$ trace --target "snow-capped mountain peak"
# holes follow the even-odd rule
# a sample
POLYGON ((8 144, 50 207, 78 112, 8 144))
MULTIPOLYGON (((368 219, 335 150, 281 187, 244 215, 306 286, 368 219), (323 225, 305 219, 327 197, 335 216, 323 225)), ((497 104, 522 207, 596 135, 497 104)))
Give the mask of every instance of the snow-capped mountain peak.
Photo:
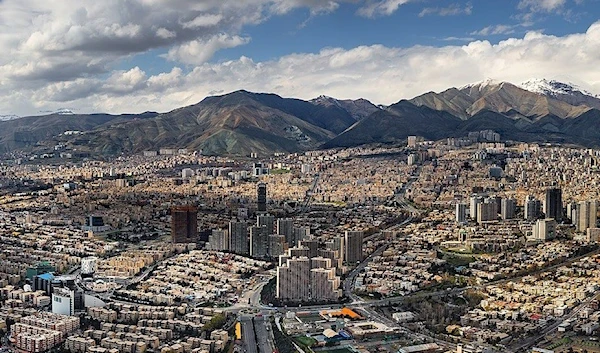
POLYGON ((61 108, 54 112, 54 114, 63 115, 74 115, 75 113, 71 110, 67 108, 61 108))
POLYGON ((542 79, 532 79, 527 81, 520 84, 519 87, 520 87, 528 91, 540 94, 552 96, 571 95, 575 95, 579 94, 596 98, 600 97, 585 90, 574 84, 570 83, 565 83, 554 80, 542 79))
POLYGON ((475 87, 477 87, 480 91, 484 89, 485 88, 492 86, 499 86, 503 84, 504 82, 494 79, 490 78, 486 78, 485 80, 469 84, 463 86, 458 88, 460 90, 471 89, 475 87))

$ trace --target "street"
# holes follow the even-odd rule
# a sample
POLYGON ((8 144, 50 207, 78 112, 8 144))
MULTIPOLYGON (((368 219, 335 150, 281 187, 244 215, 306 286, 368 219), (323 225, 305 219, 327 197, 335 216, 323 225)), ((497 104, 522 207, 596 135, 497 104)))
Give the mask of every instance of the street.
POLYGON ((241 316, 240 321, 242 328, 242 337, 244 342, 245 352, 248 353, 258 353, 258 349, 256 341, 254 326, 252 320, 252 316, 241 316))

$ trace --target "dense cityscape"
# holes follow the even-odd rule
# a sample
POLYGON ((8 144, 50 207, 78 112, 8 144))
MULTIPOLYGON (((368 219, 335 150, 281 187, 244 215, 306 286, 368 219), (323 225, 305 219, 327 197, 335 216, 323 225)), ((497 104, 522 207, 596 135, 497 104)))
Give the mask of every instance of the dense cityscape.
POLYGON ((600 0, 0 0, 0 353, 600 353, 600 0))
POLYGON ((1 184, 0 327, 4 336, 2 349, 24 352, 254 352, 560 352, 597 349, 600 332, 600 253, 597 220, 600 150, 553 145, 501 142, 501 135, 487 130, 459 139, 428 141, 412 135, 403 146, 363 147, 277 155, 267 158, 228 158, 204 156, 196 151, 165 149, 109 160, 40 159, 37 155, 20 154, 4 160, 0 167, 1 184))

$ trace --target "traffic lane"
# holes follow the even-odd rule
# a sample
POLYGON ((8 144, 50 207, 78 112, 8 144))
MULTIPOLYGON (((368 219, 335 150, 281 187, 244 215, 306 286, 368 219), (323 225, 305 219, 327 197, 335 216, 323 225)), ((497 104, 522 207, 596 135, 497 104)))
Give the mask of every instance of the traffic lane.
POLYGON ((242 326, 242 336, 246 349, 246 353, 258 353, 257 345, 256 343, 254 327, 252 321, 251 317, 241 317, 240 322, 242 326))
POLYGON ((270 335, 266 325, 270 325, 270 322, 264 317, 256 317, 254 324, 257 336, 258 341, 259 353, 271 353, 274 351, 270 340, 270 335))

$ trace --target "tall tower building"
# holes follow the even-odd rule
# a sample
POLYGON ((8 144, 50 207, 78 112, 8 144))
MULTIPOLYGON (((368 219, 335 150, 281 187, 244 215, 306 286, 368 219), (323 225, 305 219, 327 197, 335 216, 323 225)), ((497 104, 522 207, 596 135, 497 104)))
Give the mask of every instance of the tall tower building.
POLYGON ((74 315, 75 303, 75 292, 67 288, 55 288, 52 294, 52 313, 56 314, 72 316, 74 315))
POLYGON ((506 220, 515 218, 515 212, 516 204, 515 200, 511 199, 502 199, 501 202, 501 216, 503 220, 506 220))
POLYGON ((361 231, 346 231, 344 239, 345 251, 344 249, 345 260, 347 264, 355 264, 363 260, 363 245, 364 233, 361 231))
POLYGON ((311 299, 317 302, 337 300, 341 297, 341 290, 338 289, 340 285, 340 278, 335 276, 335 268, 313 268, 311 271, 311 299))
POLYGON ((293 219, 289 218, 283 219, 278 219, 276 223, 276 234, 285 236, 286 243, 290 246, 295 246, 294 239, 294 223, 293 219))
POLYGON ((407 146, 410 148, 415 148, 417 144, 417 136, 408 136, 407 141, 407 146))
POLYGON ((529 195, 529 196, 526 197, 524 211, 524 219, 531 221, 538 219, 541 212, 541 208, 540 201, 529 195))
POLYGON ((487 202, 483 203, 479 203, 477 206, 477 222, 480 224, 484 222, 492 221, 497 219, 497 206, 495 202, 487 202))
POLYGON ((266 212, 267 210, 267 186, 266 184, 261 182, 262 183, 258 183, 257 188, 257 211, 260 212, 266 212))
POLYGON ((305 247, 309 249, 309 255, 308 257, 310 258, 318 256, 318 253, 319 243, 317 239, 307 239, 299 242, 300 246, 301 247, 305 247))
POLYGON ((311 265, 310 260, 306 257, 288 259, 286 264, 277 268, 277 298, 284 300, 297 301, 304 301, 310 298, 310 287, 311 275, 310 277, 311 265))
POLYGON ((271 235, 275 234, 274 223, 275 225, 275 217, 271 215, 267 214, 262 214, 264 215, 258 215, 257 218, 257 226, 260 227, 266 227, 266 229, 267 235, 271 235))
POLYGON ((278 258, 279 256, 284 254, 284 251, 286 247, 285 237, 282 235, 269 235, 269 244, 268 249, 269 257, 274 258, 278 258))
POLYGON ((344 241, 345 237, 341 236, 336 236, 331 240, 326 243, 327 250, 328 249, 337 252, 338 258, 341 262, 345 261, 345 248, 344 241))
POLYGON ((208 245, 208 249, 214 251, 228 251, 230 250, 229 246, 230 242, 229 232, 226 230, 213 230, 209 238, 208 245))
POLYGON ((562 192, 561 188, 551 188, 546 191, 546 197, 544 207, 544 211, 546 218, 550 218, 554 219, 558 222, 562 221, 563 215, 562 192))
POLYGON ((244 255, 249 255, 249 241, 248 226, 246 222, 233 222, 233 221, 229 223, 230 246, 229 247, 231 251, 237 254, 244 255))
POLYGON ((597 206, 596 201, 583 201, 579 203, 577 208, 578 212, 577 230, 581 232, 585 232, 589 228, 596 228, 597 218, 597 206))
POLYGON ((549 219, 545 219, 537 220, 532 229, 532 234, 534 239, 544 241, 550 240, 555 237, 556 229, 556 221, 553 219, 549 219))
POLYGON ((478 196, 472 196, 470 199, 469 216, 470 214, 471 219, 476 220, 478 219, 478 213, 477 215, 478 208, 478 204, 482 203, 483 202, 483 198, 478 196))
POLYGON ((257 258, 266 258, 268 255, 269 237, 266 226, 260 227, 254 226, 250 228, 250 256, 257 258))
POLYGON ((462 203, 457 203, 455 209, 455 217, 456 223, 462 224, 467 222, 467 205, 462 203))
MULTIPOLYGON (((342 292, 339 288, 341 283, 340 277, 335 276, 336 270, 331 265, 331 260, 327 258, 317 257, 310 259, 306 257, 288 257, 285 263, 281 263, 277 270, 277 298, 286 301, 301 302, 305 302, 309 301, 316 302, 337 300, 342 296, 342 292)), ((280 260, 284 259, 283 255, 280 260)))
POLYGON ((575 202, 568 202, 566 208, 566 215, 564 216, 570 220, 572 224, 577 224, 578 220, 578 216, 577 209, 578 204, 575 202))
POLYGON ((176 206, 171 208, 171 234, 173 243, 193 243, 197 242, 198 237, 197 212, 197 208, 192 206, 176 206))
POLYGON ((310 236, 310 228, 308 227, 300 227, 298 228, 294 227, 293 232, 292 244, 294 246, 298 245, 298 242, 309 238, 310 236))

